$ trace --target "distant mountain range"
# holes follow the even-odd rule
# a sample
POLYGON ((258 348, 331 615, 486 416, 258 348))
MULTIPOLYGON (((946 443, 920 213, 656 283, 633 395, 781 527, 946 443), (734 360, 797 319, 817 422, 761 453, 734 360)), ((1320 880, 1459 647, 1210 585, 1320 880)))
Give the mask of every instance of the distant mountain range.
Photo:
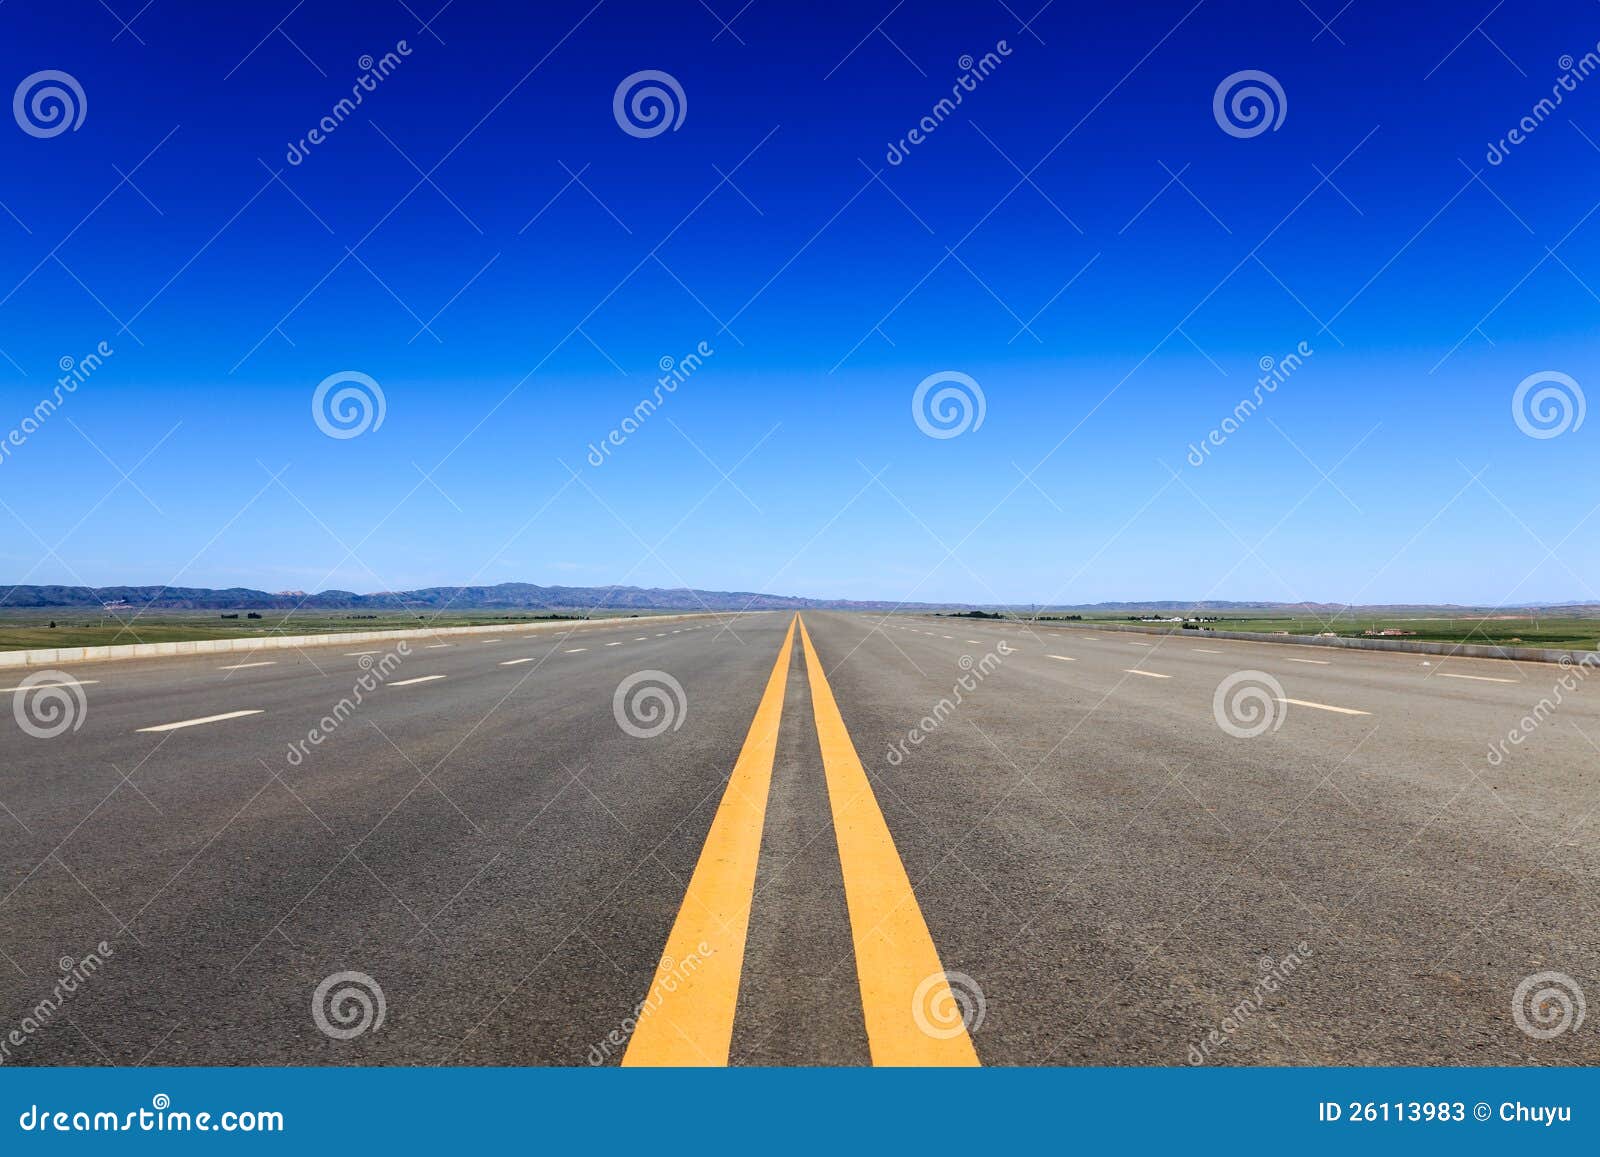
POLYGON ((334 589, 309 595, 299 591, 269 592, 245 588, 210 589, 157 586, 18 586, 0 590, 0 609, 95 608, 170 610, 362 610, 669 610, 673 611, 800 610, 926 611, 935 610, 1002 610, 1025 613, 1118 613, 1198 611, 1259 612, 1288 615, 1447 613, 1474 615, 1534 611, 1571 617, 1600 617, 1600 601, 1494 607, 1410 604, 1356 606, 1334 603, 1205 600, 1189 601, 1106 602, 1045 608, 1027 604, 902 603, 891 600, 849 600, 678 588, 540 586, 526 583, 504 583, 490 586, 434 587, 408 591, 362 594, 334 589))

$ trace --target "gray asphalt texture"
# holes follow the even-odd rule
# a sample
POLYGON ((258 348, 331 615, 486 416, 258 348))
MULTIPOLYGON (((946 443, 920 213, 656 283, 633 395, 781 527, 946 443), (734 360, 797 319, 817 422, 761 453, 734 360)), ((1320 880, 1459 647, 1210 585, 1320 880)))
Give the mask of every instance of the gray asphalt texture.
MULTIPOLYGON (((946 969, 973 977, 984 1009, 971 1037, 984 1064, 1188 1064, 1199 1045, 1211 1064, 1600 1063, 1598 1021, 1541 1041, 1517 1027, 1512 993, 1531 974, 1560 971, 1600 998, 1600 867, 1594 819, 1600 799, 1600 680, 1577 687, 1496 767, 1485 756, 1557 686, 1559 667, 1350 652, 1185 637, 1162 639, 933 617, 810 613, 804 616, 946 969), (1212 712, 1218 682, 1242 669, 1275 676, 1287 697, 1369 714, 1276 703, 1282 725, 1252 739, 1227 735, 1212 712), (887 757, 967 673, 963 655, 989 671, 896 765, 887 757), (1266 966, 1295 954, 1301 962, 1263 994, 1266 966)), ((0 715, 0 1041, 22 1028, 5 1064, 617 1064, 622 1049, 605 1043, 644 997, 791 616, 772 613, 653 624, 647 618, 414 648, 381 687, 296 766, 287 757, 364 673, 351 648, 315 647, 242 670, 230 656, 74 665, 88 703, 77 729, 42 740, 0 715), (384 1024, 347 1041, 325 1035, 312 1016, 313 990, 341 970, 367 973, 384 993, 384 1024), (647 739, 626 734, 612 712, 618 683, 644 669, 670 673, 686 694, 679 726, 647 739), (25 1027, 62 973, 104 941, 113 952, 36 1030, 25 1027), (138 729, 241 709, 262 713, 164 733, 138 729)), ((849 925, 800 647, 794 647, 733 1040, 735 1064, 867 1064, 849 925)))

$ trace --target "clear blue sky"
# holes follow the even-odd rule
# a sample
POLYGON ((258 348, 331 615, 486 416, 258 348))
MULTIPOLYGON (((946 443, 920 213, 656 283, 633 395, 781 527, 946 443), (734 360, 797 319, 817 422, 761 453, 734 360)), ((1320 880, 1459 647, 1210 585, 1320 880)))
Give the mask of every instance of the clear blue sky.
POLYGON ((1552 438, 1527 437, 1512 418, 1517 383, 1546 370, 1595 386, 1600 275, 1600 75, 1580 82, 1495 165, 1485 156, 1600 38, 1600 7, 1585 3, 1432 5, 1408 15, 1375 0, 1111 5, 1022 3, 648 3, 451 4, 390 0, 329 6, 150 4, 87 0, 0 6, 5 90, 42 69, 70 73, 86 97, 81 126, 47 137, 0 119, 0 441, 53 392, 58 363, 107 343, 115 353, 0 461, 0 576, 7 582, 383 589, 463 582, 676 585, 841 597, 1020 602, 1202 597, 1496 603, 1598 597, 1594 464, 1600 417, 1552 438), (910 410, 917 383, 942 370, 968 374, 984 393, 984 423, 954 438, 926 437, 910 410), (386 402, 382 427, 337 440, 312 421, 312 392, 339 370, 370 375, 386 402), (652 137, 624 133, 612 111, 618 82, 641 69, 670 73, 685 94, 682 124, 652 137), (1270 73, 1286 96, 1282 124, 1252 137, 1225 133, 1212 112, 1218 83, 1242 69, 1270 73), (596 468, 589 451, 655 390, 659 361, 704 343, 715 353, 596 468), (1260 358, 1280 359, 1303 342, 1314 352, 1197 467, 1186 459, 1255 387, 1260 358), (410 52, 298 165, 285 155, 402 39, 410 52), (1008 50, 947 117, 933 108, 1001 40, 1008 50), (893 165, 885 152, 930 114, 938 126, 893 165))

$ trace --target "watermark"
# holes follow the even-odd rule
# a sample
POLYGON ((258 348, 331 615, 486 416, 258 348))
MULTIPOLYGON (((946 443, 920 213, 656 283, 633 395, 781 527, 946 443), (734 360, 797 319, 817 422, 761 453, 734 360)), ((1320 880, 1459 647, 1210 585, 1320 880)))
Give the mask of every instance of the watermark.
POLYGON ((689 353, 676 359, 669 355, 661 357, 657 364, 661 374, 651 395, 641 399, 618 425, 597 443, 590 442, 586 458, 591 466, 597 468, 603 466, 615 449, 622 446, 665 402, 685 382, 716 352, 708 342, 702 341, 689 353))
POLYGON ((1012 52, 1008 42, 1004 39, 997 41, 994 49, 976 60, 969 54, 959 58, 958 63, 961 73, 951 87, 951 95, 936 102, 928 114, 923 116, 909 132, 897 142, 892 142, 887 146, 886 160, 889 165, 897 166, 907 159, 913 147, 921 144, 938 129, 963 101, 966 95, 975 92, 981 83, 991 75, 1012 52))
POLYGON ((1561 673, 1549 693, 1541 698, 1507 733, 1505 737, 1488 747, 1486 759, 1490 766, 1499 767, 1510 754, 1510 747, 1521 745, 1549 718, 1565 703, 1565 696, 1576 691, 1589 676, 1589 669, 1600 665, 1600 661, 1593 652, 1588 652, 1575 662, 1571 656, 1562 656, 1558 663, 1561 673))
POLYGON ((1200 1042, 1190 1045, 1187 1054, 1188 1063, 1194 1066, 1205 1065, 1213 1053, 1229 1043, 1265 1006, 1269 998, 1281 990, 1312 954, 1311 946, 1304 939, 1280 961, 1268 955, 1259 960, 1260 976, 1253 985, 1249 994, 1242 998, 1200 1042))
POLYGON ((318 1029, 333 1040, 347 1041, 381 1029, 386 1015, 386 1000, 380 985, 368 974, 357 971, 340 971, 327 976, 315 988, 311 1001, 312 1019, 318 1029))
POLYGON ((1586 399, 1582 387, 1569 375, 1555 370, 1547 370, 1530 375, 1520 382, 1512 394, 1511 409, 1514 421, 1521 432, 1532 438, 1543 440, 1581 429, 1586 413, 1586 399))
POLYGON ((1494 167, 1502 164, 1513 148, 1525 142, 1563 102, 1566 95, 1576 91, 1579 85, 1600 68, 1600 44, 1576 61, 1570 54, 1562 55, 1557 62, 1562 73, 1551 86, 1551 96, 1537 101, 1509 132, 1498 141, 1488 143, 1485 160, 1494 167))
POLYGON ((105 341, 100 341, 91 352, 77 359, 67 354, 58 359, 57 365, 61 373, 51 394, 40 399, 30 411, 0 441, 0 464, 5 461, 48 421, 70 396, 100 368, 116 351, 105 341))
POLYGON ((361 655, 357 661, 363 673, 354 683, 349 694, 339 700, 330 712, 309 729, 304 739, 290 742, 285 760, 292 767, 301 767, 313 747, 319 747, 364 704, 366 697, 384 684, 411 653, 409 643, 400 640, 394 648, 375 661, 372 655, 361 655))
POLYGON ((1002 640, 980 659, 976 660, 964 653, 957 662, 964 674, 958 677, 949 696, 941 698, 934 706, 929 714, 908 730, 906 738, 889 745, 885 759, 892 766, 899 766, 910 753, 910 747, 919 746, 945 723, 965 701, 965 695, 974 692, 990 674, 999 668, 1005 658, 1015 652, 1007 641, 1002 640))
POLYGON ((620 682, 613 696, 613 714, 618 725, 628 735, 642 739, 654 738, 669 730, 680 730, 687 717, 687 702, 684 688, 673 676, 663 671, 647 669, 633 673, 620 682))
POLYGON ((86 117, 87 101, 83 88, 74 76, 59 70, 42 70, 22 79, 15 91, 13 101, 14 120, 24 132, 36 138, 47 139, 80 129, 86 117))
POLYGON ((386 415, 386 397, 380 385, 367 374, 348 370, 329 375, 316 388, 311 399, 311 412, 317 428, 330 438, 346 440, 380 428, 386 415))
POLYGON ((87 712, 87 697, 83 685, 68 673, 58 670, 43 670, 24 677, 13 695, 13 715, 20 729, 32 738, 46 740, 56 738, 70 731, 77 732, 83 725, 87 712))
POLYGON ((1237 138, 1246 139, 1256 137, 1269 130, 1276 132, 1286 119, 1287 102, 1284 90, 1275 77, 1263 71, 1250 69, 1238 71, 1224 78, 1215 89, 1213 100, 1213 113, 1215 121, 1224 132, 1237 138))
POLYGON ((986 414, 986 398, 983 390, 971 376, 957 371, 947 370, 930 375, 922 380, 914 390, 911 401, 911 412, 916 425, 926 436, 937 439, 949 439, 981 428, 986 414))
POLYGON ((1569 1032, 1576 1032, 1582 1025, 1586 1011, 1584 994, 1578 982, 1572 976, 1556 971, 1542 971, 1526 977, 1516 988, 1512 997, 1512 1017, 1518 1028, 1529 1037, 1539 1040, 1550 1040, 1569 1032))
POLYGON ((355 111, 369 94, 376 91, 380 84, 389 77, 413 51, 405 39, 396 42, 395 48, 376 60, 370 55, 364 55, 357 60, 361 73, 351 87, 351 95, 340 99, 299 142, 289 142, 286 152, 286 161, 292 166, 298 166, 306 160, 313 148, 325 142, 355 111))
POLYGON ((151 1107, 122 1112, 103 1110, 54 1110, 33 1104, 19 1115, 18 1126, 24 1132, 84 1133, 89 1132, 142 1132, 173 1133, 202 1132, 281 1133, 285 1131, 284 1113, 273 1110, 232 1110, 195 1112, 171 1109, 171 1097, 158 1092, 151 1100, 151 1107))
POLYGON ((1202 467, 1215 448, 1222 446, 1232 434, 1236 433, 1279 387, 1291 378, 1316 351, 1303 339, 1290 353, 1276 359, 1269 355, 1261 357, 1257 364, 1261 374, 1251 395, 1240 399, 1228 415, 1200 441, 1189 443, 1186 459, 1192 467, 1202 467))
POLYGON ((674 992, 696 972, 716 952, 703 940, 685 957, 679 961, 663 957, 647 997, 633 1008, 630 1014, 588 1050, 586 1057, 590 1066, 600 1066, 626 1047, 639 1023, 659 1009, 666 996, 674 992))
POLYGON ((19 1024, 0 1039, 0 1065, 11 1061, 13 1051, 25 1048, 61 1011, 89 980, 104 967, 106 960, 115 955, 114 950, 108 942, 100 941, 95 949, 80 959, 65 955, 57 962, 61 975, 57 978, 50 993, 40 1000, 22 1018, 19 1024))
POLYGON ((965 973, 940 971, 932 974, 920 982, 913 994, 911 1010, 914 1023, 926 1035, 933 1039, 948 1040, 966 1033, 976 1033, 982 1027, 986 1014, 986 1001, 981 987, 973 977, 965 973))
POLYGON ((1229 675, 1218 684, 1213 699, 1213 715, 1218 726, 1231 737, 1249 739, 1280 729, 1287 713, 1287 703, 1281 683, 1271 674, 1257 670, 1242 670, 1229 675))
POLYGON ((618 85, 613 96, 613 115, 620 129, 631 136, 642 139, 652 138, 670 130, 677 131, 686 119, 687 103, 683 88, 673 75, 657 70, 642 70, 625 77, 618 85))

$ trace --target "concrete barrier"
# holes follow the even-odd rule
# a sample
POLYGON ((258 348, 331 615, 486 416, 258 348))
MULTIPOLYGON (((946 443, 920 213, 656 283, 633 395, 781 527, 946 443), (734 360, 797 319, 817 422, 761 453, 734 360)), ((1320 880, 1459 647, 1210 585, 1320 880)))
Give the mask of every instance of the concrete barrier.
POLYGON ((581 630, 629 622, 658 623, 699 618, 733 617, 741 612, 700 612, 601 619, 544 621, 461 627, 426 628, 297 636, 259 636, 209 640, 59 648, 0 652, 0 668, 50 667, 73 663, 216 654, 231 655, 325 646, 391 642, 440 636, 581 630))
MULTIPOLYGON (((1127 632, 1199 639, 1227 639, 1256 642, 1446 656, 1594 665, 1600 663, 1600 652, 1594 651, 1425 641, 1396 638, 1288 635, 1279 633, 1184 629, 1152 624, 1040 621, 1034 625, 1068 629, 1127 632)), ((1008 620, 1027 623, 1031 620, 1008 620)))

